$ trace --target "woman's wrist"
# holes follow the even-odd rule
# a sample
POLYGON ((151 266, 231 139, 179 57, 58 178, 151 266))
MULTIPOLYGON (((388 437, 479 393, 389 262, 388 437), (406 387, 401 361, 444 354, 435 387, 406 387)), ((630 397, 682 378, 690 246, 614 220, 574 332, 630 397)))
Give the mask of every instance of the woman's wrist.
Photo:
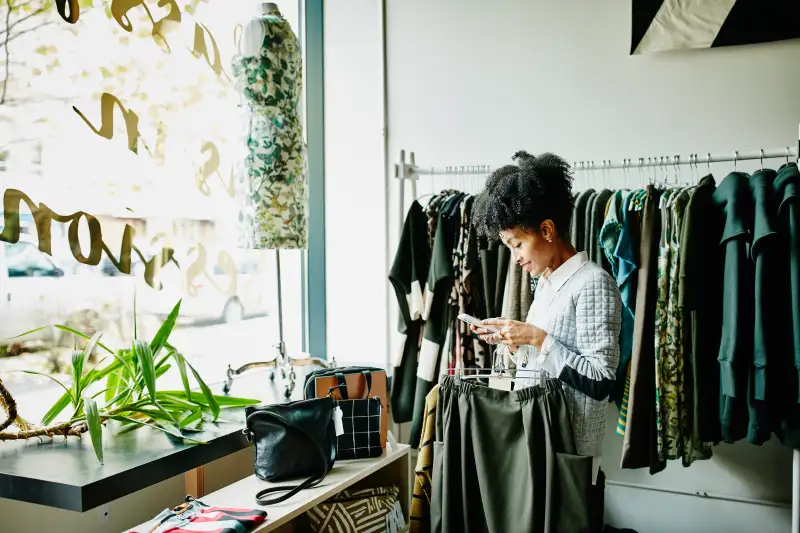
POLYGON ((537 350, 541 350, 547 335, 545 331, 535 326, 531 325, 530 328, 529 341, 527 344, 534 346, 537 350))

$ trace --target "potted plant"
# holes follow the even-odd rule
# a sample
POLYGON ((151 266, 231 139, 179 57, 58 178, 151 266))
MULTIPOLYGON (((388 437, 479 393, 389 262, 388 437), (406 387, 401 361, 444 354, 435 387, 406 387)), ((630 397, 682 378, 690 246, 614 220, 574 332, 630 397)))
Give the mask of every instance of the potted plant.
POLYGON ((197 443, 190 435, 197 432, 204 421, 218 421, 221 410, 258 404, 260 400, 214 395, 197 371, 168 340, 178 318, 181 304, 179 300, 150 342, 137 339, 136 317, 134 311, 134 340, 129 348, 113 350, 101 342, 101 331, 90 337, 64 325, 56 327, 86 341, 85 347, 72 351, 72 369, 73 381, 70 388, 54 377, 32 371, 26 373, 43 375, 53 380, 64 389, 64 393, 45 415, 38 426, 19 418, 15 401, 0 379, 0 403, 8 418, 0 424, 0 441, 62 436, 66 438, 89 433, 98 461, 103 462, 102 432, 106 421, 117 421, 122 432, 146 426, 156 429, 174 437, 197 443), (181 390, 158 390, 158 380, 174 365, 178 368, 183 386, 181 390), (87 362, 96 350, 100 351, 103 356, 95 368, 88 368, 87 362), (68 407, 72 413, 67 421, 55 422, 56 418, 68 407), (12 425, 16 427, 16 431, 6 431, 12 425))

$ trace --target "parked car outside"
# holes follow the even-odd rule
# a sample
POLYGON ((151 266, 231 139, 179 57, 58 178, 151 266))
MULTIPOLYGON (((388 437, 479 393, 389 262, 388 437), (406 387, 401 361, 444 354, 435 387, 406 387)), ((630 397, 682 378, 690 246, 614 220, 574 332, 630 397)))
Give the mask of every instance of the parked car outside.
POLYGON ((0 242, 0 346, 29 343, 39 341, 46 345, 59 345, 65 342, 72 343, 72 335, 52 327, 16 339, 21 334, 44 326, 63 324, 88 334, 107 329, 111 334, 124 315, 125 308, 132 306, 133 278, 114 278, 112 283, 107 282, 99 269, 78 263, 65 268, 48 255, 40 251, 37 244, 29 240, 21 240, 16 243, 0 242))

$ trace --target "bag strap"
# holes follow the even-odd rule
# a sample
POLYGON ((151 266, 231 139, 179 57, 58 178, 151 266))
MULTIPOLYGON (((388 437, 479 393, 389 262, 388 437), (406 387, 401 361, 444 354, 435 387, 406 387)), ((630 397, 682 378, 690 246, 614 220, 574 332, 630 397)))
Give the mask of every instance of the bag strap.
MULTIPOLYGON (((333 387, 329 390, 329 394, 331 394, 333 390, 339 389, 340 395, 342 400, 348 400, 349 398, 348 389, 344 373, 338 372, 334 374, 337 379, 337 385, 333 387)), ((364 376, 366 385, 366 390, 362 399, 368 398, 371 392, 372 380, 371 373, 369 370, 365 370, 360 373, 364 376)))
POLYGON ((365 378, 366 385, 366 389, 367 389, 365 393, 364 398, 368 398, 370 394, 371 390, 372 382, 371 372, 367 370, 366 370, 362 372, 362 374, 365 378))
POLYGON ((339 392, 342 400, 349 400, 348 390, 345 377, 343 373, 336 373, 335 375, 337 379, 339 392))
POLYGON ((256 501, 258 505, 265 506, 277 504, 287 500, 301 491, 318 485, 326 476, 330 471, 328 459, 325 452, 317 441, 304 429, 290 422, 280 415, 270 412, 262 412, 262 415, 266 415, 279 421, 288 428, 291 428, 303 434, 311 440, 315 446, 323 462, 323 472, 309 478, 297 485, 272 487, 259 491, 256 495, 256 501), (286 494, 270 499, 265 499, 265 496, 277 492, 287 492, 286 494))

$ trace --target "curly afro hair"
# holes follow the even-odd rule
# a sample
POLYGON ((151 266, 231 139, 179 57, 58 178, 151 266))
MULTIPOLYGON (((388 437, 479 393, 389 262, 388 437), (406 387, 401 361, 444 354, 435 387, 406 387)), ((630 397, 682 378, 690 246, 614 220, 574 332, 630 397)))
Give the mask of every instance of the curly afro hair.
POLYGON ((479 234, 493 240, 498 239, 501 232, 514 227, 521 227, 538 232, 541 223, 546 220, 552 220, 559 235, 565 235, 568 230, 573 211, 572 175, 569 164, 562 158, 551 153, 534 156, 524 151, 515 153, 513 158, 517 164, 503 166, 492 173, 488 178, 484 189, 475 199, 471 216, 472 222, 479 234))

